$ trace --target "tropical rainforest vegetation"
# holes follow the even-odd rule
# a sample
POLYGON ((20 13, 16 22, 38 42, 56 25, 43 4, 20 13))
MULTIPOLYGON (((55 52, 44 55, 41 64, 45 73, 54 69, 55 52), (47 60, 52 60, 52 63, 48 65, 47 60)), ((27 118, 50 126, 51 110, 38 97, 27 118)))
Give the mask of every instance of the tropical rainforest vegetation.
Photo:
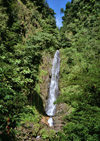
MULTIPOLYGON (((34 126, 33 131, 29 136, 33 135, 35 138, 39 133, 41 136, 41 140, 74 141, 100 141, 100 0, 71 0, 73 1, 66 4, 66 9, 60 11, 64 12, 63 21, 63 26, 60 30, 56 27, 55 16, 54 18, 55 13, 48 5, 44 0, 0 0, 0 140, 5 141, 23 140, 20 136, 18 129, 24 124, 31 122, 34 126), (66 105, 71 107, 71 111, 69 114, 65 113, 63 120, 64 124, 63 128, 58 132, 52 129, 48 132, 43 126, 45 125, 40 125, 41 116, 44 114, 45 115, 44 111, 40 85, 38 84, 42 83, 41 72, 43 76, 47 73, 39 68, 43 63, 43 59, 48 55, 53 57, 54 53, 58 48, 60 51, 61 62, 60 73, 60 82, 59 80, 60 93, 59 97, 55 103, 65 103, 66 105)), ((30 141, 33 140, 29 138, 26 140, 30 141)))
POLYGON ((100 140, 100 102, 99 104, 100 98, 100 44, 100 2, 97 0, 74 0, 70 3, 66 3, 66 9, 64 12, 63 23, 63 27, 61 28, 62 44, 61 55, 62 53, 61 74, 61 85, 60 83, 61 90, 61 94, 58 101, 61 101, 72 106, 72 113, 67 116, 65 116, 66 124, 63 129, 63 132, 59 135, 61 140, 74 141, 96 141, 100 140))

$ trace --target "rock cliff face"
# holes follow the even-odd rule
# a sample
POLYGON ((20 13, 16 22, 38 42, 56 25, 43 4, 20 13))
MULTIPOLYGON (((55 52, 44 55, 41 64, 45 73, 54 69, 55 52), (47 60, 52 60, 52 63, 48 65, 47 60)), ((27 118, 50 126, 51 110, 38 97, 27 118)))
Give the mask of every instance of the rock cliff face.
POLYGON ((49 53, 44 52, 42 56, 42 60, 43 59, 41 64, 40 67, 40 84, 39 82, 40 87, 40 91, 43 102, 43 105, 45 109, 46 102, 48 95, 49 86, 51 74, 52 62, 53 58, 52 57, 49 53))
MULTIPOLYGON (((49 88, 50 81, 51 77, 51 71, 52 67, 53 57, 52 55, 46 52, 44 52, 42 56, 42 60, 43 59, 41 64, 40 67, 40 84, 39 82, 40 87, 40 91, 41 95, 40 95, 43 101, 43 104, 44 108, 45 108, 48 96, 49 88)), ((62 129, 62 128, 64 125, 65 124, 63 119, 66 114, 68 115, 71 111, 71 107, 63 103, 59 104, 57 104, 57 107, 55 116, 53 117, 54 123, 54 127, 51 127, 57 132, 62 129)), ((48 117, 44 115, 42 119, 45 119, 43 118, 48 119, 48 117)), ((46 120, 44 124, 46 125, 48 124, 47 120, 46 120)), ((60 86, 60 79, 59 81, 59 88, 60 86)), ((62 56, 61 54, 61 58, 62 60, 62 56)))

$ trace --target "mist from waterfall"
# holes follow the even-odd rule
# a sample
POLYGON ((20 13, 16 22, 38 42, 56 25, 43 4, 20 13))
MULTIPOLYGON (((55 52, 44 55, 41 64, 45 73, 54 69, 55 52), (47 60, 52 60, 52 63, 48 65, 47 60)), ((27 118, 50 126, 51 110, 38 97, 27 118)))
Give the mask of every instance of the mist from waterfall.
MULTIPOLYGON (((54 56, 53 62, 52 66, 53 64, 52 69, 51 78, 49 90, 49 94, 47 103, 46 107, 46 111, 45 109, 47 115, 51 117, 55 115, 56 109, 56 104, 53 103, 56 101, 56 100, 59 93, 58 83, 59 79, 60 65, 60 59, 59 50, 57 50, 54 56)), ((53 124, 49 124, 50 126, 53 124)))

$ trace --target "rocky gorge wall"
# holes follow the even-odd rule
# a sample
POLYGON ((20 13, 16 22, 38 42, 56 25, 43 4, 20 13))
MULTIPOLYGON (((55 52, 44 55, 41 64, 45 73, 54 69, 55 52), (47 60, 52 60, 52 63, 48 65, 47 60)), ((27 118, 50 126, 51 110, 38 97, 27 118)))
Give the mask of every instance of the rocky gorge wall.
POLYGON ((43 101, 43 105, 45 109, 45 107, 47 98, 48 98, 49 85, 50 81, 51 74, 52 62, 53 58, 49 53, 45 52, 44 52, 42 56, 42 62, 40 66, 40 72, 39 76, 40 80, 39 79, 40 93, 41 97, 43 101))

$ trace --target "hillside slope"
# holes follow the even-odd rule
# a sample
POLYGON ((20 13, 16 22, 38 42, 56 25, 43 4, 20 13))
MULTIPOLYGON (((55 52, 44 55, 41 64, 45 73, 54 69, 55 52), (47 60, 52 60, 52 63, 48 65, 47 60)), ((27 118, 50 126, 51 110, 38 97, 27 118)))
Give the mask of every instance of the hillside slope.
POLYGON ((10 140, 15 138, 11 136, 15 134, 15 130, 18 125, 21 121, 26 122, 27 120, 37 123, 40 121, 40 116, 43 112, 43 104, 40 93, 39 88, 39 84, 40 80, 39 74, 41 70, 39 68, 43 61, 43 54, 47 52, 51 56, 59 46, 59 39, 60 39, 58 30, 55 23, 54 12, 48 5, 44 0, 39 1, 35 0, 0 0, 0 57, 0 136, 3 140, 10 140))
POLYGON ((61 94, 58 100, 58 102, 63 102, 67 104, 72 106, 72 112, 68 117, 66 114, 65 118, 66 124, 63 129, 63 132, 59 134, 60 139, 63 141, 63 140, 72 141, 88 141, 99 141, 100 139, 100 133, 99 135, 100 127, 100 73, 100 2, 97 0, 88 0, 90 1, 85 0, 81 1, 82 0, 74 0, 70 3, 66 3, 66 9, 64 12, 63 23, 63 27, 61 28, 62 44, 63 49, 59 50, 61 51, 61 59, 60 86, 61 94))

